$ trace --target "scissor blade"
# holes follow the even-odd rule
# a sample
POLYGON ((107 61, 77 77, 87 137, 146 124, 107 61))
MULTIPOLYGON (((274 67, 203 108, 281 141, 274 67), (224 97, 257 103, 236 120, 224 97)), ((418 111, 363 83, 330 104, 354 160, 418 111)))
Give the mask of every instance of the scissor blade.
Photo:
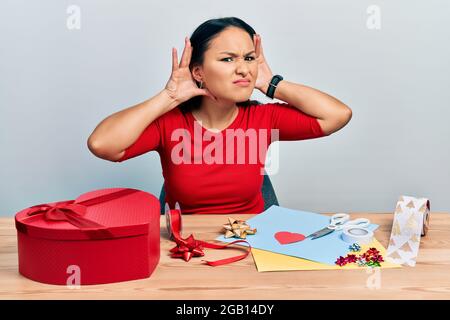
POLYGON ((312 240, 322 237, 331 233, 335 230, 327 228, 326 228, 322 228, 324 229, 318 231, 314 233, 307 237, 311 237, 312 240))

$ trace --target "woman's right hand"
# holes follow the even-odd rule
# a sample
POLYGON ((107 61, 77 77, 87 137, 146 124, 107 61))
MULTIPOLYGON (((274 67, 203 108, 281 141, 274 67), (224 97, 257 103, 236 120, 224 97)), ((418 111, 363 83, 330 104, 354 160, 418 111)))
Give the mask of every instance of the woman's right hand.
POLYGON ((172 73, 169 80, 166 85, 165 88, 170 97, 175 100, 179 104, 186 101, 195 96, 201 95, 208 96, 215 100, 217 99, 205 88, 200 89, 195 82, 190 71, 189 67, 192 51, 190 41, 186 36, 185 41, 185 48, 184 48, 180 64, 178 64, 178 60, 176 48, 172 48, 172 73))

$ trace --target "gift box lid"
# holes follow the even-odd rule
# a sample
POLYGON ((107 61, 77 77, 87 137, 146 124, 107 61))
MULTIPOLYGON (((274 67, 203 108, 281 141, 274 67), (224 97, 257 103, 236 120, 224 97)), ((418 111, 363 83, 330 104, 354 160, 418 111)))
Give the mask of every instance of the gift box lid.
POLYGON ((16 230, 32 237, 59 240, 80 240, 107 239, 143 235, 148 234, 150 227, 156 228, 159 234, 160 206, 159 200, 152 194, 135 189, 125 188, 107 188, 88 192, 81 195, 74 200, 69 200, 36 205, 22 210, 15 215, 16 230))

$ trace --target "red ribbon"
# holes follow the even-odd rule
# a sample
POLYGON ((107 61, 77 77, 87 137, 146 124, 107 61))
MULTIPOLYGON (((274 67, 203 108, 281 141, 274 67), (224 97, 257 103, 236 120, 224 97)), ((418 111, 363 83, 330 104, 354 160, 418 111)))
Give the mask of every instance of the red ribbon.
POLYGON ((75 203, 75 200, 64 201, 58 202, 54 204, 41 204, 30 207, 27 212, 27 216, 31 216, 39 214, 43 214, 43 218, 46 220, 55 221, 66 221, 77 227, 81 229, 94 228, 103 228, 105 227, 91 220, 85 218, 82 216, 86 213, 87 207, 83 205, 75 203))
MULTIPOLYGON (((39 204, 28 208, 27 215, 32 216, 42 214, 43 219, 50 221, 65 221, 83 230, 88 230, 108 232, 110 234, 106 227, 96 222, 84 217, 88 207, 122 197, 140 191, 133 189, 122 189, 122 190, 114 192, 79 202, 76 200, 70 200, 57 202, 53 204, 43 203, 45 204, 39 204)), ((95 234, 91 234, 96 238, 95 234)))
POLYGON ((172 258, 181 258, 188 262, 193 257, 204 256, 203 248, 224 249, 233 244, 240 243, 248 243, 248 249, 245 254, 233 257, 215 261, 211 261, 201 260, 212 266, 217 266, 227 264, 241 260, 247 257, 251 250, 250 244, 244 240, 237 240, 227 244, 223 245, 214 244, 199 240, 196 240, 192 234, 188 238, 184 239, 181 236, 181 212, 176 209, 174 210, 169 210, 166 214, 170 215, 169 220, 170 218, 169 232, 172 238, 176 243, 177 245, 170 250, 172 258))

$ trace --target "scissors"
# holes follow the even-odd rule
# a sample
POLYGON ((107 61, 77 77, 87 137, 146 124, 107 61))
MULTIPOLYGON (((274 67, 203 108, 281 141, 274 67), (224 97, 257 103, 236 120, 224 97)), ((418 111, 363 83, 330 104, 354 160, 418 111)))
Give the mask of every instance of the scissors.
POLYGON ((331 233, 337 230, 341 230, 344 228, 357 225, 357 226, 365 228, 370 225, 370 220, 365 218, 361 218, 350 220, 349 214, 343 213, 336 213, 331 218, 330 224, 326 227, 307 236, 306 238, 310 238, 313 240, 322 237, 331 233))

